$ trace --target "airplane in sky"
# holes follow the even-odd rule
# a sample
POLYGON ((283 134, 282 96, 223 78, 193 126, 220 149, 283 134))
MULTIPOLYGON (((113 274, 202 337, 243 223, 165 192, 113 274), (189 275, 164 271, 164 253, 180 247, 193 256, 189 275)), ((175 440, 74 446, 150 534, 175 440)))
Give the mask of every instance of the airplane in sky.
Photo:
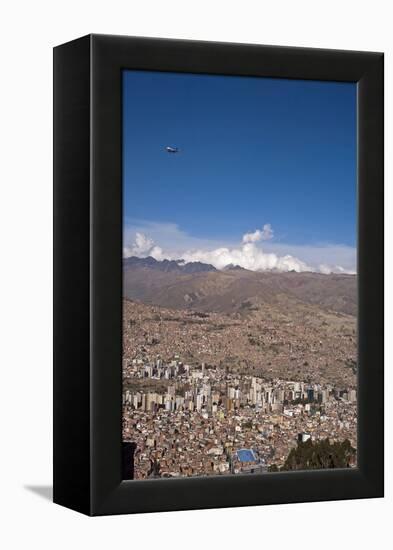
POLYGON ((179 151, 178 147, 166 146, 165 149, 168 153, 178 153, 179 151))

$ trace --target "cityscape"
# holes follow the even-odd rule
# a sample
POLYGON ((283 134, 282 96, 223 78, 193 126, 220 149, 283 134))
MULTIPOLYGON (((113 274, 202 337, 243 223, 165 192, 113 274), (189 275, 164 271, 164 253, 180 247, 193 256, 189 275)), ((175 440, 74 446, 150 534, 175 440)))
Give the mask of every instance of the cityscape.
POLYGON ((137 480, 207 476, 273 475, 290 470, 357 467, 357 373, 356 126, 356 84, 344 83, 127 70, 123 72, 123 306, 122 413, 123 478, 137 480))
MULTIPOLYGON (((284 469, 289 454, 299 443, 328 441, 332 443, 348 440, 354 450, 357 444, 357 410, 355 328, 353 315, 316 311, 312 305, 312 324, 307 322, 303 308, 291 309, 286 312, 285 323, 280 305, 265 310, 263 327, 255 310, 228 315, 176 310, 144 304, 126 299, 123 306, 123 442, 132 442, 132 479, 210 475, 225 475, 266 472, 284 469), (251 344, 259 333, 267 332, 266 345, 251 344), (303 317, 303 326, 289 321, 300 313, 303 317), (296 380, 281 376, 290 369, 296 374, 296 380), (331 330, 337 317, 340 321, 335 334, 331 330), (302 334, 303 345, 294 346, 302 334), (326 371, 325 363, 328 359, 331 363, 326 371), (241 362, 246 354, 248 362, 241 362), (293 327, 288 335, 288 324, 293 327), (336 369, 343 371, 340 377, 336 369)), ((356 467, 356 452, 347 465, 356 467)))
POLYGON ((249 376, 238 377, 229 373, 224 368, 207 368, 204 363, 195 367, 182 363, 178 357, 166 365, 159 359, 146 363, 141 359, 134 359, 126 369, 126 381, 132 389, 124 391, 123 398, 124 415, 123 440, 132 439, 137 445, 134 479, 144 479, 154 475, 154 465, 159 465, 160 476, 168 477, 266 472, 272 464, 282 468, 290 450, 299 441, 331 439, 336 440, 349 439, 356 448, 356 389, 337 389, 330 385, 325 386, 275 379, 269 382, 261 378, 249 376), (167 381, 166 392, 143 389, 145 381, 154 382, 167 381))

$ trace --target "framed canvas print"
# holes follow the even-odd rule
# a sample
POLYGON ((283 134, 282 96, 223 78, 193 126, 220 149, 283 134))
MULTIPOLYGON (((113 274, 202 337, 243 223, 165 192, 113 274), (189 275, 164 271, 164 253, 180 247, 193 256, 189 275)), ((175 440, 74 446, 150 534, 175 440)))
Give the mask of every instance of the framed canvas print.
POLYGON ((90 35, 54 48, 54 502, 89 515, 96 515, 377 497, 383 496, 383 54, 375 53, 90 35))

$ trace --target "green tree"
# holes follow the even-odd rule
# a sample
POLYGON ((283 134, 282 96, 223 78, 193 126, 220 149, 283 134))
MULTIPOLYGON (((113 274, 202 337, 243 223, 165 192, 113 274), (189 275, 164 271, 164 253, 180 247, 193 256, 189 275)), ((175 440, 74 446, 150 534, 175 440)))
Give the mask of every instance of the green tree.
POLYGON ((290 451, 281 471, 312 469, 339 468, 346 468, 350 466, 356 455, 356 450, 351 445, 348 439, 341 442, 330 443, 329 438, 314 443, 310 440, 304 442, 299 442, 297 446, 290 451))

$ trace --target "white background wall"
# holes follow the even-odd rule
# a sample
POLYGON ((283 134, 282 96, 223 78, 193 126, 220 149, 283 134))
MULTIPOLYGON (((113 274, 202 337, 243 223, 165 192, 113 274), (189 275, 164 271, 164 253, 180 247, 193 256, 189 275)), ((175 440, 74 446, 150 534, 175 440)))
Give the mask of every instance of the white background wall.
MULTIPOLYGON (((77 548, 90 544, 94 548, 120 547, 163 548, 303 548, 307 546, 322 549, 354 547, 388 548, 392 540, 392 527, 392 437, 387 438, 386 499, 289 505, 90 519, 57 506, 27 487, 47 487, 51 484, 52 336, 51 316, 52 268, 52 46, 91 32, 285 45, 385 51, 386 98, 392 95, 392 21, 388 1, 263 1, 166 0, 160 1, 107 0, 25 1, 3 3, 0 17, 0 137, 1 141, 0 258, 1 363, 0 384, 1 451, 0 456, 0 540, 9 539, 2 548, 77 548)), ((387 288, 387 363, 386 367, 387 435, 391 425, 392 377, 390 373, 392 304, 392 290, 387 288)), ((388 103, 386 119, 386 183, 390 182, 392 110, 388 103)), ((392 191, 387 184, 387 210, 392 214, 392 191)), ((387 279, 392 272, 392 253, 387 250, 387 279)), ((387 215, 387 242, 393 230, 392 215, 387 215)))

